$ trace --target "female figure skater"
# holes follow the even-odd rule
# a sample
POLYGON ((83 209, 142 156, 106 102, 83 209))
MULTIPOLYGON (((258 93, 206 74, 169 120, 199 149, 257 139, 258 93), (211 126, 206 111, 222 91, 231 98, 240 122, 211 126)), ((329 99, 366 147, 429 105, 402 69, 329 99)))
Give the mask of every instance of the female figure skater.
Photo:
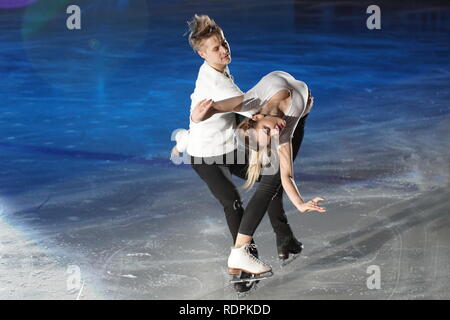
POLYGON ((238 125, 236 137, 239 142, 249 147, 250 151, 250 162, 247 174, 246 188, 250 188, 259 177, 263 168, 268 165, 269 156, 276 152, 279 162, 279 169, 276 174, 268 175, 263 175, 256 191, 249 203, 242 218, 235 244, 228 259, 228 270, 230 274, 235 275, 244 272, 260 275, 271 272, 271 267, 254 256, 250 252, 252 238, 255 231, 262 219, 272 198, 279 192, 282 186, 294 206, 302 213, 317 211, 326 212, 317 202, 324 200, 321 196, 305 202, 301 196, 294 180, 293 162, 300 147, 303 137, 305 120, 312 106, 313 99, 305 83, 297 80, 291 74, 281 71, 275 71, 266 75, 251 89, 246 94, 219 101, 203 100, 198 103, 191 114, 192 121, 199 122, 207 119, 216 113, 249 111, 255 114, 238 125), (275 145, 273 139, 278 137, 279 143, 275 143, 277 150, 271 150, 271 145, 275 145))

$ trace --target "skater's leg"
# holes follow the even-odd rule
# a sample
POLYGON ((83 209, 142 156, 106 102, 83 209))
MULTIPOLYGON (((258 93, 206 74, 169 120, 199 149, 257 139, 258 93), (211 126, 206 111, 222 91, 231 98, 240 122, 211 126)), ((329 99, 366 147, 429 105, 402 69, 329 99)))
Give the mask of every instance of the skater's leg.
MULTIPOLYGON (((292 234, 283 206, 282 200, 283 196, 283 190, 284 189, 280 188, 275 197, 271 200, 267 211, 269 216, 272 227, 274 231, 277 235, 282 235, 287 236, 292 234)), ((230 166, 230 170, 232 174, 241 178, 245 180, 247 172, 248 166, 248 158, 246 158, 247 162, 244 164, 234 164, 230 166)), ((261 179, 261 175, 258 180, 259 182, 261 179)))
MULTIPOLYGON (((245 213, 243 217, 247 220, 255 220, 251 223, 251 227, 247 227, 250 223, 247 221, 241 221, 239 232, 236 239, 235 244, 236 247, 239 247, 243 245, 252 241, 254 231, 259 224, 265 212, 268 208, 274 194, 276 194, 278 188, 277 186, 273 187, 274 183, 269 181, 275 180, 279 181, 279 185, 281 185, 281 180, 278 173, 276 177, 271 176, 270 178, 266 178, 269 176, 262 176, 259 184, 257 190, 251 199, 248 205, 246 210, 255 211, 255 207, 259 207, 258 215, 245 213), (267 193, 263 191, 267 191, 267 193)), ((282 210, 282 206, 278 203, 274 204, 273 210, 282 210)), ((281 218, 279 223, 283 223, 281 218)), ((287 219, 284 221, 287 222, 287 219)))
POLYGON ((203 164, 192 164, 192 166, 199 176, 205 181, 214 197, 220 202, 223 208, 228 226, 234 243, 237 236, 238 229, 244 212, 241 199, 238 191, 231 179, 231 176, 228 168, 224 165, 210 164, 201 163, 203 164))
MULTIPOLYGON (((239 228, 239 234, 249 236, 253 236, 254 233, 257 227, 260 223, 272 200, 280 189, 281 183, 280 173, 278 172, 273 175, 265 175, 261 177, 261 180, 257 186, 256 190, 249 202, 247 206, 239 228)), ((279 203, 274 204, 281 210, 279 203)))
POLYGON ((288 223, 288 219, 285 212, 283 205, 283 196, 284 190, 281 186, 276 194, 272 199, 269 204, 268 210, 267 210, 270 221, 273 229, 277 236, 292 236, 292 231, 290 226, 288 223))
POLYGON ((296 159, 297 155, 300 150, 302 142, 303 142, 305 126, 308 115, 309 114, 307 114, 299 120, 299 123, 298 123, 293 135, 292 140, 293 162, 296 159))
POLYGON ((234 163, 230 164, 228 164, 231 174, 240 178, 246 181, 248 166, 249 161, 248 156, 248 152, 244 151, 245 150, 236 149, 234 152, 234 163))
POLYGON ((238 247, 240 247, 246 244, 247 243, 251 243, 253 239, 253 237, 252 236, 239 233, 238 232, 237 237, 235 242, 235 246, 238 247))
POLYGON ((255 274, 261 274, 271 272, 272 268, 267 264, 250 254, 251 242, 253 238, 253 234, 267 209, 272 197, 276 194, 277 189, 271 190, 274 194, 271 196, 267 196, 271 193, 268 189, 272 189, 272 184, 263 182, 267 176, 263 176, 261 182, 258 186, 259 193, 257 191, 251 200, 247 209, 256 207, 257 211, 252 209, 253 215, 249 215, 247 211, 245 213, 242 219, 238 234, 235 242, 235 246, 231 251, 228 261, 229 273, 232 274, 236 274, 243 271, 255 274), (259 213, 259 217, 255 215, 259 213), (261 203, 256 203, 261 200, 261 203))

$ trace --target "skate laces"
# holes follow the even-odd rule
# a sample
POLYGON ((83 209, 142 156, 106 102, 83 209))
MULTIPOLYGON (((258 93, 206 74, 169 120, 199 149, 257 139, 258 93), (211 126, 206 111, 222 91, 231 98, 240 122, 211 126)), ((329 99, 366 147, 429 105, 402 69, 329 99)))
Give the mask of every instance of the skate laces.
POLYGON ((253 261, 264 266, 271 268, 272 267, 268 264, 264 262, 256 257, 250 252, 250 248, 254 249, 258 249, 257 248, 256 244, 252 243, 248 244, 247 243, 245 249, 248 254, 253 261))

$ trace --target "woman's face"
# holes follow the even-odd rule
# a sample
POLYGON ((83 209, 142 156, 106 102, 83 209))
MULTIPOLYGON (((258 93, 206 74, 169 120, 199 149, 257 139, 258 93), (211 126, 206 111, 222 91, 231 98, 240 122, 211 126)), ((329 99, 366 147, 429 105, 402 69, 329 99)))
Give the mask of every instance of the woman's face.
POLYGON ((259 146, 263 147, 268 145, 270 143, 271 139, 274 135, 278 135, 280 130, 284 128, 285 124, 286 124, 284 120, 280 118, 275 116, 270 116, 256 115, 252 118, 255 122, 254 128, 256 131, 256 140, 259 146))

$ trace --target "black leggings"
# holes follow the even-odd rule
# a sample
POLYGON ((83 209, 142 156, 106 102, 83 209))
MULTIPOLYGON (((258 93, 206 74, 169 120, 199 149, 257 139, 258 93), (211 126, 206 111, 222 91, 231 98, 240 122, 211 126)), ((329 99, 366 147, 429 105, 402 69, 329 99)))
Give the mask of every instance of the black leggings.
MULTIPOLYGON (((272 203, 271 199, 280 199, 280 203, 282 200, 283 190, 281 183, 280 170, 275 175, 264 175, 262 176, 255 192, 248 204, 245 210, 239 229, 239 233, 252 236, 260 223, 267 209, 271 207, 272 203)), ((292 139, 292 143, 293 161, 294 161, 302 143, 304 134, 304 128, 307 115, 306 115, 300 119, 294 132, 292 139)), ((282 209, 284 217, 284 209, 282 209)))
MULTIPOLYGON (((245 234, 252 235, 261 221, 264 214, 267 210, 274 231, 278 237, 287 237, 292 235, 292 231, 288 223, 282 203, 283 191, 279 174, 268 176, 262 176, 257 190, 251 199, 244 215, 244 210, 239 193, 231 178, 232 173, 233 174, 245 180, 248 166, 248 158, 245 156, 245 164, 227 164, 226 158, 237 159, 237 149, 230 154, 224 155, 223 154, 221 164, 212 163, 212 159, 191 157, 191 165, 203 181, 205 181, 213 195, 217 198, 223 207, 225 214, 227 223, 234 243, 236 239, 238 232, 245 234)), ((298 123, 293 139, 293 157, 295 158, 303 138, 303 127, 306 116, 298 123)))
MULTIPOLYGON (((231 154, 223 155, 223 161, 218 161, 224 164, 212 163, 212 158, 201 158, 191 157, 191 165, 196 172, 207 184, 211 192, 221 204, 224 210, 227 223, 234 243, 236 239, 244 214, 244 210, 240 195, 230 176, 233 174, 245 180, 248 166, 248 158, 245 156, 245 164, 226 164, 225 157, 236 159, 238 150, 234 150, 231 154)), ((283 208, 282 201, 282 193, 281 193, 270 200, 264 212, 267 210, 269 215, 272 226, 278 237, 285 237, 293 235, 283 208)))

